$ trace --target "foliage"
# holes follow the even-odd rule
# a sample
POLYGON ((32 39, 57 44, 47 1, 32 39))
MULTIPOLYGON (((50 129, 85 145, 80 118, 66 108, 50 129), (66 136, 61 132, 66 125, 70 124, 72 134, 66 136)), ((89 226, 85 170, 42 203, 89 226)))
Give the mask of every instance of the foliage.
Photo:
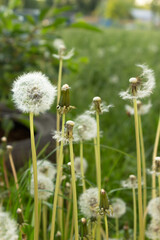
POLYGON ((134 1, 132 0, 120 0, 122 1, 116 0, 109 0, 107 4, 106 11, 106 17, 110 18, 111 19, 127 19, 131 18, 131 16, 130 11, 133 6, 134 1))

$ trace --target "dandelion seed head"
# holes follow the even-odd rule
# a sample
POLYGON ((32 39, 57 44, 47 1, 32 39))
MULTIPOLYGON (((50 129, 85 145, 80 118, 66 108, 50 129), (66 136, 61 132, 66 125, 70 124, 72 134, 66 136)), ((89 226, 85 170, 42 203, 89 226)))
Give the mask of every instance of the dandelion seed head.
POLYGON ((152 219, 150 224, 149 224, 147 229, 145 233, 148 239, 159 239, 160 233, 160 218, 158 219, 152 219))
POLYGON ((66 90, 70 89, 70 88, 68 84, 64 84, 61 88, 62 91, 66 91, 66 90))
POLYGON ((149 201, 147 208, 148 209, 148 213, 152 218, 156 219, 160 219, 160 197, 156 197, 158 198, 153 198, 153 199, 149 201))
POLYGON ((137 188, 138 186, 137 180, 135 175, 130 175, 128 179, 123 181, 121 181, 121 183, 122 187, 127 188, 137 188))
MULTIPOLYGON (((74 165, 76 173, 76 175, 77 177, 81 176, 81 158, 79 157, 75 157, 74 161, 74 165)), ((87 161, 84 157, 83 160, 83 169, 84 173, 86 173, 88 165, 87 161)))
POLYGON ((72 58, 72 57, 74 54, 74 48, 72 48, 65 56, 65 51, 64 50, 59 48, 59 52, 58 50, 59 53, 57 54, 53 54, 52 56, 57 59, 60 59, 67 60, 71 58, 72 58))
POLYGON ((53 45, 59 52, 59 48, 60 50, 61 48, 66 49, 65 44, 63 40, 59 38, 57 38, 53 41, 53 45))
MULTIPOLYGON (((45 176, 41 174, 39 174, 38 177, 38 198, 41 200, 47 200, 52 194, 53 196, 54 185, 52 181, 52 180, 45 176)), ((31 178, 30 193, 33 197, 34 195, 34 181, 33 177, 31 178)))
POLYGON ((136 65, 142 69, 142 71, 141 75, 137 78, 132 78, 128 81, 131 83, 132 92, 130 88, 129 88, 125 91, 120 92, 120 94, 119 94, 122 99, 126 100, 126 99, 130 100, 135 99, 141 99, 147 97, 148 97, 152 94, 153 90, 155 87, 155 79, 154 75, 153 70, 149 69, 146 65, 136 65), (133 88, 134 90, 134 95, 133 92, 133 88))
MULTIPOLYGON (((52 180, 55 178, 56 173, 56 169, 52 163, 44 159, 40 160, 38 160, 37 163, 37 172, 39 176, 41 174, 47 177, 52 180)), ((31 166, 31 174, 33 174, 33 166, 31 166)))
POLYGON ((90 188, 85 191, 85 192, 80 195, 79 200, 79 206, 82 213, 86 218, 96 218, 96 217, 98 214, 98 208, 99 210, 98 201, 98 188, 90 188))
MULTIPOLYGON (((151 102, 149 100, 148 104, 142 104, 141 101, 137 100, 137 105, 138 113, 139 115, 143 115, 147 114, 150 110, 152 106, 151 102)), ((125 109, 128 115, 134 115, 134 109, 133 107, 129 105, 125 105, 125 109)))
POLYGON ((11 218, 10 214, 7 212, 3 211, 3 210, 0 206, 0 239, 3 240, 18 240, 18 237, 17 224, 15 220, 11 218))
POLYGON ((31 72, 18 77, 18 79, 14 81, 12 89, 13 95, 13 100, 17 108, 21 111, 25 113, 29 113, 31 112, 38 116, 39 113, 43 113, 48 110, 49 110, 55 98, 56 94, 56 87, 51 84, 46 76, 40 72, 31 72))
POLYGON ((113 214, 114 215, 110 215, 110 217, 115 218, 119 218, 123 215, 125 214, 126 210, 126 205, 124 201, 122 199, 118 198, 114 198, 110 201, 112 202, 113 214))
POLYGON ((97 124, 95 119, 88 114, 83 114, 79 116, 75 119, 75 124, 73 132, 73 134, 75 141, 84 140, 90 140, 96 137, 97 135, 97 124))

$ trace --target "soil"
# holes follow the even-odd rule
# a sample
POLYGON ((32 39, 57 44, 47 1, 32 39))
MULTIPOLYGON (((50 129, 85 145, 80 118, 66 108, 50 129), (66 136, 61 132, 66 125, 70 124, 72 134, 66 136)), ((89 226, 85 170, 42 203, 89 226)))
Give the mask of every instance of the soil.
MULTIPOLYGON (((30 138, 30 133, 29 129, 20 123, 15 121, 14 122, 14 126, 12 130, 10 131, 8 136, 7 137, 7 141, 9 142, 13 142, 22 140, 30 138)), ((4 136, 4 134, 5 134, 3 129, 1 127, 1 122, 0 124, 0 138, 4 136)))

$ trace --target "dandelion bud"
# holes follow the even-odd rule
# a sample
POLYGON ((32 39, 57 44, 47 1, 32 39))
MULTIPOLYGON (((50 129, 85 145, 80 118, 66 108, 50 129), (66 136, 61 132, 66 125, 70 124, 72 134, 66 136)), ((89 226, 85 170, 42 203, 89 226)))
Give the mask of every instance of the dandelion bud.
POLYGON ((96 112, 101 113, 101 102, 102 102, 101 98, 97 96, 98 97, 94 97, 93 100, 94 105, 96 112))
POLYGON ((70 106, 70 98, 69 94, 70 88, 68 84, 64 84, 61 89, 61 97, 59 105, 61 107, 66 107, 66 108, 70 106))
POLYGON ((138 81, 137 78, 133 77, 129 79, 129 82, 132 84, 138 83, 136 82, 138 81))
POLYGON ((160 157, 156 157, 155 160, 155 171, 159 173, 160 173, 160 157))
POLYGON ((2 144, 2 148, 5 152, 7 141, 7 139, 4 135, 1 139, 2 144))
POLYGON ((134 175, 130 175, 129 178, 132 184, 135 185, 136 181, 136 176, 134 175))
POLYGON ((22 215, 22 211, 19 207, 17 210, 17 222, 19 225, 23 225, 24 221, 23 214, 22 215))
POLYGON ((71 187, 71 184, 68 182, 66 182, 66 187, 69 188, 71 187))
POLYGON ((74 122, 70 120, 69 119, 66 123, 66 138, 71 139, 73 139, 73 132, 74 122))
POLYGON ((7 145, 7 149, 8 151, 12 151, 13 150, 13 146, 9 145, 7 145))
POLYGON ((80 232, 80 236, 82 238, 80 239, 87 238, 88 234, 87 221, 85 218, 81 218, 80 232))
POLYGON ((109 203, 107 195, 105 190, 103 189, 101 189, 100 196, 100 209, 104 211, 109 209, 109 203))
POLYGON ((56 236, 57 239, 61 240, 61 237, 62 235, 60 231, 57 231, 56 236))
POLYGON ((7 142, 7 139, 4 135, 1 139, 2 142, 7 142))

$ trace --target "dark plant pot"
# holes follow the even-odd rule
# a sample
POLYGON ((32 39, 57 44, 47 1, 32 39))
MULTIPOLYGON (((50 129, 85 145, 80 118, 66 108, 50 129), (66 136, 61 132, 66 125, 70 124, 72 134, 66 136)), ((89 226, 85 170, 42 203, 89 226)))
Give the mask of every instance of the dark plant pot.
MULTIPOLYGON (((9 133, 7 137, 7 144, 12 145, 13 147, 13 158, 15 165, 16 169, 18 169, 24 166, 27 161, 31 158, 31 149, 30 138, 29 119, 28 115, 22 115, 20 112, 11 110, 5 106, 4 105, 0 105, 0 122, 7 120, 6 122, 11 120, 13 124, 13 126, 9 133)), ((56 145, 55 140, 52 139, 52 131, 55 130, 56 126, 56 119, 55 115, 49 113, 45 113, 47 114, 44 114, 34 118, 35 132, 35 138, 37 153, 37 157, 40 153, 39 159, 46 158, 44 157, 48 156, 48 160, 55 162, 55 152, 53 153, 51 152, 55 149, 56 145)), ((6 157, 6 164, 8 169, 10 170, 10 165, 9 160, 7 154, 6 157)), ((0 137, 4 136, 4 130, 0 128, 0 137)))

